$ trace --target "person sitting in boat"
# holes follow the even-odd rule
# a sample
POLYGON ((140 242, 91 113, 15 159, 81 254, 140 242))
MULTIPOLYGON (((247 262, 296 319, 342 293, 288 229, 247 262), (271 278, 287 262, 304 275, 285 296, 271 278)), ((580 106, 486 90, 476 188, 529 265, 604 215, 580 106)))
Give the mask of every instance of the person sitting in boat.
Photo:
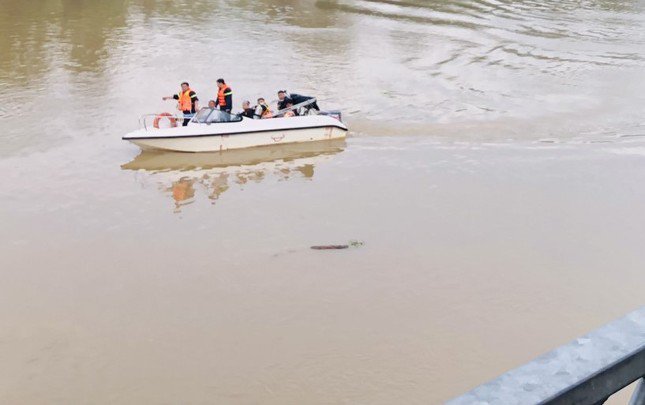
POLYGON ((170 96, 162 97, 163 101, 173 99, 178 101, 177 109, 183 112, 184 117, 183 126, 187 126, 190 120, 198 109, 198 98, 195 92, 190 88, 189 83, 183 82, 181 85, 181 91, 177 94, 170 96))
POLYGON ((285 90, 282 90, 278 91, 278 109, 281 110, 285 108, 286 108, 286 106, 287 102, 291 100, 288 96, 286 91, 285 90))
MULTIPOLYGON (((284 114, 284 117, 290 117, 299 116, 298 110, 296 109, 288 111, 284 114)), ((287 101, 285 108, 290 108, 294 106, 293 102, 289 101, 287 101)))
POLYGON ((241 116, 253 119, 255 114, 255 109, 250 107, 250 101, 244 101, 242 104, 242 108, 243 110, 241 114, 240 113, 241 116))
POLYGON ((232 109, 233 104, 232 97, 232 89, 224 82, 226 81, 222 78, 217 79, 218 93, 217 98, 215 101, 220 110, 230 113, 232 109))
POLYGON ((214 100, 209 100, 208 104, 208 108, 213 109, 217 108, 216 107, 216 104, 214 100))
POLYGON ((266 102, 264 98, 258 98, 256 108, 255 106, 254 117, 256 119, 263 119, 272 118, 273 114, 269 106, 266 102))
MULTIPOLYGON (((290 101, 294 104, 298 104, 314 99, 314 97, 301 95, 294 93, 289 94, 286 90, 280 90, 278 93, 279 102, 277 107, 281 110, 286 108, 286 103, 290 101)), ((307 109, 312 108, 317 111, 321 111, 320 110, 316 102, 314 102, 306 107, 307 109)))

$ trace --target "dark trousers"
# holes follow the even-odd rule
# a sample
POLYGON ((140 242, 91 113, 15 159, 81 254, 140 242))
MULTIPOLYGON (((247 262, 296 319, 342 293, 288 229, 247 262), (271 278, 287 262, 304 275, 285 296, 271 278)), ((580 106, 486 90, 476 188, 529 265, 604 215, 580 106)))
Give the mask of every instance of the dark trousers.
POLYGON ((190 111, 182 111, 184 115, 184 116, 189 115, 191 116, 188 118, 184 118, 183 122, 183 126, 187 126, 190 121, 192 118, 193 113, 190 111))

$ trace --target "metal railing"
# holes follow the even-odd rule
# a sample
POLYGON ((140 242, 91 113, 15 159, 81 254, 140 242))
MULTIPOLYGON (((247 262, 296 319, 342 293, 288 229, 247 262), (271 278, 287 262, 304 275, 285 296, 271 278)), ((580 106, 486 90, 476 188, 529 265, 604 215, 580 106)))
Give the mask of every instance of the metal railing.
MULTIPOLYGON (((295 111, 308 106, 316 102, 316 98, 312 98, 303 102, 277 111, 273 114, 273 118, 278 118, 283 117, 287 113, 291 111, 295 111)), ((193 123, 198 121, 193 120, 202 110, 216 110, 209 107, 202 107, 199 111, 188 116, 176 114, 164 117, 169 119, 173 119, 178 123, 182 122, 186 118, 190 119, 193 123)), ((142 115, 139 118, 139 127, 147 131, 149 126, 148 120, 155 119, 160 116, 161 113, 151 113, 142 115)), ((231 115, 237 115, 236 113, 231 115)), ((206 122, 198 122, 202 123, 206 122)))
POLYGON ((449 405, 491 404, 554 404, 578 404, 591 405, 602 404, 612 395, 635 381, 639 381, 630 401, 629 405, 645 405, 645 306, 633 312, 565 345, 545 354, 526 364, 508 372, 489 382, 476 388, 469 392, 448 402, 449 405))
POLYGON ((287 112, 299 110, 299 109, 310 105, 316 102, 318 100, 315 98, 310 98, 312 99, 305 100, 305 101, 298 104, 296 104, 274 112, 273 115, 274 118, 278 118, 284 116, 287 112))
MULTIPOLYGON (((159 117, 161 113, 150 113, 148 114, 144 114, 139 117, 139 128, 143 128, 144 130, 148 131, 148 125, 149 127, 148 121, 152 119, 153 120, 158 117, 159 117)), ((162 117, 170 119, 173 118, 177 123, 181 123, 186 118, 192 119, 192 115, 187 117, 177 114, 162 117)))

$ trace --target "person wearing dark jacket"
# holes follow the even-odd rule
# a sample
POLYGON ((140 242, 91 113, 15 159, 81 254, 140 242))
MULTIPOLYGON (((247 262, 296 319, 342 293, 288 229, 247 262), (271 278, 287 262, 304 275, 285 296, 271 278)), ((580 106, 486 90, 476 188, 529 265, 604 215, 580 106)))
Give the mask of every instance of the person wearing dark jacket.
POLYGON ((244 101, 242 105, 243 111, 241 114, 244 117, 254 119, 255 109, 250 106, 250 101, 244 101))
POLYGON ((217 79, 218 93, 216 100, 216 105, 221 111, 225 111, 229 113, 231 112, 233 104, 232 95, 232 90, 225 82, 223 78, 217 79))
MULTIPOLYGON (((285 113, 284 117, 288 117, 299 116, 300 114, 298 111, 298 109, 294 109, 285 113)), ((286 108, 290 108, 293 107, 294 104, 290 101, 288 101, 286 105, 286 108)))
MULTIPOLYGON (((294 93, 288 94, 285 90, 280 90, 278 93, 279 102, 278 103, 278 108, 281 110, 287 107, 287 103, 290 102, 294 104, 294 105, 302 103, 309 100, 314 99, 314 97, 307 96, 301 95, 294 93)), ((314 102, 305 108, 312 108, 318 111, 321 111, 316 102, 314 102)))

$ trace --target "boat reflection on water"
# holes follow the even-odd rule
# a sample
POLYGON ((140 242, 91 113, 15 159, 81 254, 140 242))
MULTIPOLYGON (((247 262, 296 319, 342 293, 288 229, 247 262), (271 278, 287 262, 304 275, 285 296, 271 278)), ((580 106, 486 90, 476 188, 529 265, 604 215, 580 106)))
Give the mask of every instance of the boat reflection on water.
POLYGON ((316 165, 343 151, 347 145, 344 139, 326 141, 279 145, 209 153, 191 153, 152 151, 143 151, 133 160, 120 166, 124 170, 138 171, 137 178, 144 186, 153 183, 161 191, 170 195, 175 202, 175 212, 180 212, 183 206, 193 203, 200 193, 198 189, 203 190, 205 195, 214 204, 224 192, 236 185, 241 188, 248 183, 258 183, 268 178, 286 180, 295 178, 306 179, 313 178, 316 165))

